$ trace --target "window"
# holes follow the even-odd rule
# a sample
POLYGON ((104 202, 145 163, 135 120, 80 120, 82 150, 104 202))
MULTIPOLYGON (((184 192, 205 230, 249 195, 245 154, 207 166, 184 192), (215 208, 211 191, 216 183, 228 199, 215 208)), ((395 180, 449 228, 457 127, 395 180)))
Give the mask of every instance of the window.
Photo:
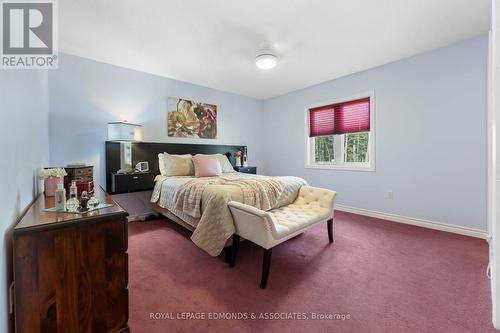
POLYGON ((306 108, 306 167, 314 168, 364 170, 374 170, 375 161, 374 148, 375 129, 374 118, 374 100, 373 93, 362 95, 345 99, 338 99, 321 105, 306 108))

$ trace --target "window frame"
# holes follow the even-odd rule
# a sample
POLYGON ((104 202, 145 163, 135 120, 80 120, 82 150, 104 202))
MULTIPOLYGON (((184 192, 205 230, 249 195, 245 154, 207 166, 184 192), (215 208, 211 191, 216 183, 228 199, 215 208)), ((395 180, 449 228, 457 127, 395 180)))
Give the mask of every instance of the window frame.
POLYGON ((375 171, 375 162, 376 158, 375 151, 376 143, 375 98, 375 94, 374 90, 363 93, 346 97, 337 98, 330 100, 305 106, 304 113, 305 156, 304 167, 312 169, 349 170, 352 171, 375 171), (340 135, 336 135, 335 146, 335 159, 333 163, 325 163, 327 162, 318 163, 314 162, 314 151, 315 147, 314 142, 314 138, 309 137, 310 130, 309 113, 310 109, 333 104, 337 104, 361 99, 365 98, 370 98, 370 127, 368 145, 369 163, 343 162, 344 148, 344 138, 345 134, 340 135), (338 160, 338 156, 342 156, 342 161, 338 160))

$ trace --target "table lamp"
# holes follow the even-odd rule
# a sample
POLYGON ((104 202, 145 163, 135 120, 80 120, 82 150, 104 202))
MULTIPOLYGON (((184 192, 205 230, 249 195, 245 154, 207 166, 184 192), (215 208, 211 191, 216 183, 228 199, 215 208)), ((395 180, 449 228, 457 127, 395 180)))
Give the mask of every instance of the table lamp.
POLYGON ((138 142, 142 141, 142 127, 141 125, 129 123, 125 121, 120 122, 111 122, 107 124, 108 141, 116 141, 120 143, 120 170, 117 171, 118 174, 129 173, 133 172, 132 165, 132 142, 138 142))

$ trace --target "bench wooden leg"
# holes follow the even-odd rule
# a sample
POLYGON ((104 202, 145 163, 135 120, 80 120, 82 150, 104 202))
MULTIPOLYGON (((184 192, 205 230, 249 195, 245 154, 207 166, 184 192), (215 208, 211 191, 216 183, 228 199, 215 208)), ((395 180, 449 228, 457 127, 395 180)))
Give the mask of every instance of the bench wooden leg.
POLYGON ((228 246, 224 248, 224 262, 228 264, 230 264, 232 259, 232 248, 228 246))
POLYGON ((268 279, 271 261, 271 259, 272 249, 264 249, 263 261, 262 272, 260 287, 261 289, 265 289, 266 288, 268 279))
POLYGON ((333 235, 333 219, 329 219, 327 222, 327 226, 328 232, 329 242, 332 243, 334 242, 333 235))
POLYGON ((231 256, 230 267, 234 267, 235 265, 236 260, 238 252, 240 240, 240 236, 236 234, 233 234, 232 247, 231 256))

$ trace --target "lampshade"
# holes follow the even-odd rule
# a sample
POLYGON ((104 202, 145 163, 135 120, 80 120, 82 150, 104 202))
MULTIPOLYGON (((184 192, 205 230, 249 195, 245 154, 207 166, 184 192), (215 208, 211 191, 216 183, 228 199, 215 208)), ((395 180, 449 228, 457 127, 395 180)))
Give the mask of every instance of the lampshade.
POLYGON ((142 125, 133 124, 126 122, 111 122, 107 124, 108 138, 109 141, 142 141, 142 125))

